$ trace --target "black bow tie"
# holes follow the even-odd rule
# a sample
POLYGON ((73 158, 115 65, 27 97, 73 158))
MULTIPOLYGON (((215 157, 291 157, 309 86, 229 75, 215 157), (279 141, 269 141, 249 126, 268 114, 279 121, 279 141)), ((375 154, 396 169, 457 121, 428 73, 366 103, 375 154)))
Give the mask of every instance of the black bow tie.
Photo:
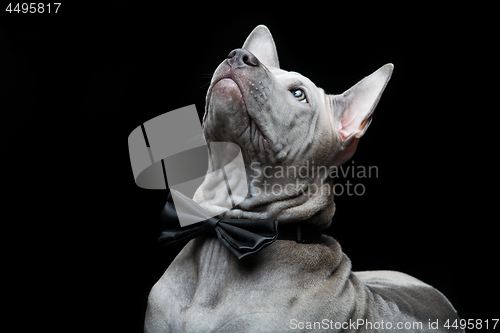
MULTIPOLYGON (((294 240, 300 243, 316 243, 320 242, 322 233, 320 229, 312 225, 301 223, 290 223, 280 226, 278 231, 278 221, 274 219, 224 219, 216 217, 211 217, 200 222, 183 227, 177 227, 180 222, 170 193, 160 216, 160 221, 166 226, 159 238, 159 242, 167 246, 186 242, 194 238, 207 234, 215 235, 222 244, 233 254, 239 259, 243 258, 259 251, 266 246, 271 244, 277 239, 290 240, 294 240)), ((191 206, 196 205, 196 210, 203 210, 200 206, 190 199, 181 195, 179 198, 183 200, 191 206)))

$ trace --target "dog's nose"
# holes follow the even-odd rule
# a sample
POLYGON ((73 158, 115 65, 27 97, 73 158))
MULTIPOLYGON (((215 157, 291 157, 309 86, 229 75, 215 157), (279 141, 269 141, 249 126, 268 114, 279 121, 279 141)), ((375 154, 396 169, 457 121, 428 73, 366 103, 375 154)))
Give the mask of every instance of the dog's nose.
POLYGON ((250 52, 244 49, 234 49, 228 54, 227 59, 228 64, 234 68, 236 68, 248 66, 252 66, 254 67, 259 65, 259 62, 257 58, 250 52))

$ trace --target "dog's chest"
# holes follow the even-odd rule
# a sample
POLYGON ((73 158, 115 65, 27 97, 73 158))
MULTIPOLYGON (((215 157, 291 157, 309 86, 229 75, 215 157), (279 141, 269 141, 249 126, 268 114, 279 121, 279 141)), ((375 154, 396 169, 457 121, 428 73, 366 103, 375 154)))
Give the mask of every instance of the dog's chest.
MULTIPOLYGON (((163 320, 170 322, 170 329, 174 332, 234 332, 259 331, 254 325, 261 326, 261 331, 279 331, 288 326, 290 317, 298 308, 300 294, 294 280, 287 274, 281 274, 277 271, 261 273, 254 267, 247 267, 248 271, 243 271, 235 267, 233 259, 216 239, 202 243, 204 247, 196 249, 200 252, 199 261, 187 266, 186 261, 177 270, 175 261, 153 289, 150 295, 150 303, 158 303, 157 308, 168 309, 161 317, 165 319, 158 321, 159 326, 163 320)), ((193 257, 190 248, 195 248, 199 242, 194 242, 186 247, 186 257, 193 257)))
POLYGON ((244 295, 238 295, 233 301, 229 300, 221 300, 218 306, 212 307, 203 304, 194 303, 180 312, 180 317, 182 319, 177 328, 179 332, 239 332, 262 331, 278 331, 288 326, 286 322, 278 322, 284 317, 282 311, 272 308, 265 304, 265 300, 259 302, 255 302, 244 295), (261 327, 261 330, 257 329, 256 325, 261 327))

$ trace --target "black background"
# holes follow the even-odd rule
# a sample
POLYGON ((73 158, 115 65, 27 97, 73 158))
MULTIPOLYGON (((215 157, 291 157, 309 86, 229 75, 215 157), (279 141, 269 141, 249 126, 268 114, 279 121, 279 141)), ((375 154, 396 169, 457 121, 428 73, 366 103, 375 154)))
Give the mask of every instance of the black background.
POLYGON ((338 4, 286 3, 273 9, 255 2, 162 5, 117 2, 105 5, 62 4, 58 14, 22 14, 1 12, 0 21, 1 186, 3 199, 8 288, 16 294, 13 312, 40 327, 75 329, 89 325, 95 331, 141 332, 148 291, 169 265, 181 247, 166 250, 157 247, 158 217, 168 192, 141 189, 135 185, 129 161, 127 137, 139 124, 168 111, 194 103, 202 116, 205 94, 213 71, 232 49, 241 47, 248 34, 258 23, 268 25, 276 43, 282 69, 300 72, 331 94, 342 92, 389 61, 396 67, 375 113, 375 117, 354 158, 355 165, 378 166, 378 178, 363 180, 365 195, 336 197, 337 210, 328 233, 337 239, 357 270, 395 270, 405 272, 434 286, 447 296, 463 319, 499 319, 497 276, 498 262, 496 128, 497 61, 492 57, 498 50, 492 21, 486 16, 494 8, 446 7, 440 9, 412 5, 368 8, 358 3, 351 7, 338 4))

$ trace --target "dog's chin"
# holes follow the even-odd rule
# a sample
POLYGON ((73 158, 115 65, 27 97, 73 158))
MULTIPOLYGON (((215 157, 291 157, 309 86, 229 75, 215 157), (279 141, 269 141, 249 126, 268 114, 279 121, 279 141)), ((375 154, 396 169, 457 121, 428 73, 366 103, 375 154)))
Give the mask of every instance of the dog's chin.
POLYGON ((206 138, 210 141, 226 141, 235 142, 239 132, 243 131, 248 121, 248 115, 242 93, 236 82, 229 78, 223 78, 218 81, 210 88, 207 100, 207 105, 208 111, 204 120, 204 125, 206 138))
POLYGON ((212 89, 212 96, 219 100, 226 105, 236 104, 239 106, 244 106, 243 96, 240 89, 234 80, 227 78, 223 78, 214 85, 212 89))
POLYGON ((253 160, 257 157, 262 155, 262 150, 268 150, 270 146, 270 142, 268 138, 264 136, 262 132, 256 123, 248 113, 244 97, 240 88, 236 82, 230 78, 222 78, 213 85, 209 91, 208 106, 208 118, 204 119, 204 123, 205 133, 207 141, 226 141, 233 142, 239 145, 243 151, 243 154, 253 160))

